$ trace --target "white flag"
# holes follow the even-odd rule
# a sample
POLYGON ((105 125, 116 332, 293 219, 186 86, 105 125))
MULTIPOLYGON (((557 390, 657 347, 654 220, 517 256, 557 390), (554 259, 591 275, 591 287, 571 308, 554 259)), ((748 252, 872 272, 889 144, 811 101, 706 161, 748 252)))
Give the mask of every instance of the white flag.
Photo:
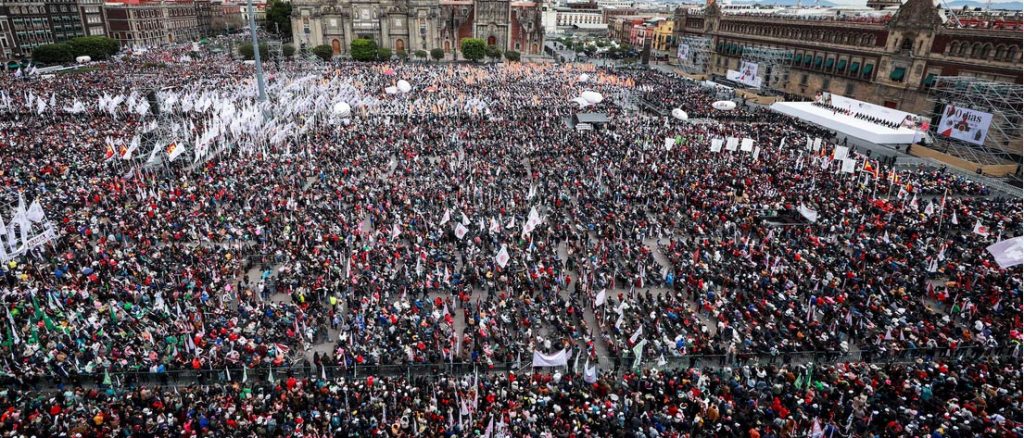
POLYGON ((588 361, 584 368, 584 381, 589 384, 595 383, 598 379, 597 366, 590 366, 588 361))
POLYGON ((1020 236, 1013 238, 1004 240, 991 245, 986 248, 989 253, 991 253, 1001 268, 1006 269, 1024 263, 1024 236, 1020 236))
POLYGON ((594 307, 599 307, 605 304, 606 300, 606 289, 602 289, 597 295, 595 301, 594 307))
POLYGON ((989 228, 986 226, 982 225, 981 221, 977 220, 975 225, 972 231, 976 234, 987 237, 989 234, 989 228))
POLYGON ((496 256, 495 259, 501 268, 505 268, 510 258, 506 246, 503 244, 499 252, 496 256))
POLYGON ((630 342, 632 343, 636 343, 638 338, 642 335, 643 331, 643 327, 644 326, 640 325, 630 338, 630 342))
POLYGON ((450 221, 450 210, 446 209, 439 225, 444 225, 448 222, 450 221))
POLYGON ((455 228, 455 233, 457 237, 457 238, 462 239, 468 232, 469 231, 467 227, 461 223, 458 223, 455 228))

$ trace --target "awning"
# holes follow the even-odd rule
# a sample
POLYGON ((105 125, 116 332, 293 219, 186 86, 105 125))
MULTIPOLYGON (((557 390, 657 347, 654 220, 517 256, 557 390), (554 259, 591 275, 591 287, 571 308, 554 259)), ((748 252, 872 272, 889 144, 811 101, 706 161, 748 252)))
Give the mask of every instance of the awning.
POLYGON ((924 85, 929 87, 934 85, 936 81, 936 74, 932 73, 929 73, 926 78, 924 82, 924 85))
POLYGON ((863 75, 866 76, 870 75, 872 73, 873 69, 873 64, 866 64, 864 67, 863 71, 863 75))
POLYGON ((831 58, 830 58, 825 61, 825 68, 827 69, 831 69, 833 66, 835 62, 835 59, 831 58))
POLYGON ((905 75, 905 68, 903 67, 895 67, 890 76, 890 79, 894 81, 902 81, 905 75))
POLYGON ((809 55, 804 58, 804 64, 809 66, 813 60, 811 55, 809 55))
POLYGON ((843 59, 842 59, 838 61, 837 70, 838 71, 840 72, 845 70, 847 64, 847 60, 843 59))
POLYGON ((853 74, 858 74, 859 72, 860 64, 857 62, 853 62, 852 64, 851 62, 850 73, 853 74))
POLYGON ((823 58, 819 56, 817 57, 815 57, 814 63, 816 67, 821 67, 821 66, 823 62, 823 58))
POLYGON ((803 55, 801 54, 796 54, 794 60, 795 63, 799 63, 802 61, 803 55))

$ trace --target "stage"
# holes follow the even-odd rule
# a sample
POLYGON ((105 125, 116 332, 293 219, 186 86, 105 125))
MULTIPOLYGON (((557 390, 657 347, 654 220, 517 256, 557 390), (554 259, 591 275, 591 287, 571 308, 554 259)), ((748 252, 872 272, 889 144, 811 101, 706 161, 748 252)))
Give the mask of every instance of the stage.
POLYGON ((769 106, 773 111, 788 115, 835 131, 842 134, 861 139, 876 144, 913 144, 918 137, 918 132, 912 129, 904 128, 893 129, 843 114, 835 113, 830 110, 816 106, 811 102, 778 102, 769 106))

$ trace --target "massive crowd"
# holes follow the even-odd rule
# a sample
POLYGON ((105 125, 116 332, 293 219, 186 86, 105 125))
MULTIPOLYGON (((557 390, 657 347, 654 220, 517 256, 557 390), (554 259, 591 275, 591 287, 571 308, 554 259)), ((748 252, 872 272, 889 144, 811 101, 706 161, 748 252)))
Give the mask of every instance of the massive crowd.
POLYGON ((1021 275, 992 263, 985 245, 1021 232, 1020 200, 999 198, 978 184, 935 169, 892 169, 854 152, 856 172, 841 172, 828 132, 761 109, 712 110, 715 95, 669 74, 645 70, 611 71, 587 65, 321 64, 297 61, 267 66, 272 104, 258 107, 249 66, 206 53, 200 62, 165 62, 182 57, 154 51, 98 65, 95 71, 49 77, 0 77, 0 181, 6 203, 39 200, 58 239, 2 266, 0 369, 10 389, 3 393, 0 431, 29 436, 205 434, 578 436, 717 434, 761 436, 880 434, 999 435, 1020 433, 1021 275), (232 378, 173 389, 123 383, 119 376, 222 369, 232 378), (600 92, 606 100, 585 111, 607 112, 612 121, 599 131, 575 132, 568 121, 581 90, 600 92), (630 95, 684 110, 701 123, 683 123, 619 108, 616 97, 630 95), (236 108, 274 114, 277 133, 217 129, 236 108), (403 378, 375 375, 387 366, 434 366, 467 363, 477 374, 403 378), (532 354, 564 350, 573 354, 568 368, 527 373, 532 354), (771 227, 768 219, 802 207, 816 210, 817 221, 771 227), (339 90, 352 115, 328 114, 323 90, 339 90), (712 139, 751 138, 753 148, 711 150, 712 139), (158 89, 164 116, 139 107, 146 90, 158 89), (162 159, 168 143, 183 144, 186 158, 162 159), (789 360, 809 351, 828 361, 810 366, 789 360), (136 110, 110 110, 110 97, 123 96, 136 110), (194 146, 212 141, 216 154, 193 157, 194 146), (387 93, 399 79, 411 83, 411 92, 387 93), (131 159, 121 157, 137 135, 142 145, 131 159), (714 357, 718 367, 692 362, 697 357, 714 357))

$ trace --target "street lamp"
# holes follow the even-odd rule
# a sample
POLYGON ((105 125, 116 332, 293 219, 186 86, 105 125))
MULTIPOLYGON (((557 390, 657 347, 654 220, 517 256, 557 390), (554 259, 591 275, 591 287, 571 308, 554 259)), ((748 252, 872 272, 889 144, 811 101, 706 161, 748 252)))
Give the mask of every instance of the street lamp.
POLYGON ((258 41, 256 25, 255 25, 253 0, 248 0, 248 18, 254 52, 255 70, 259 93, 259 101, 267 101, 266 91, 265 88, 264 75, 261 63, 260 49, 258 41))

